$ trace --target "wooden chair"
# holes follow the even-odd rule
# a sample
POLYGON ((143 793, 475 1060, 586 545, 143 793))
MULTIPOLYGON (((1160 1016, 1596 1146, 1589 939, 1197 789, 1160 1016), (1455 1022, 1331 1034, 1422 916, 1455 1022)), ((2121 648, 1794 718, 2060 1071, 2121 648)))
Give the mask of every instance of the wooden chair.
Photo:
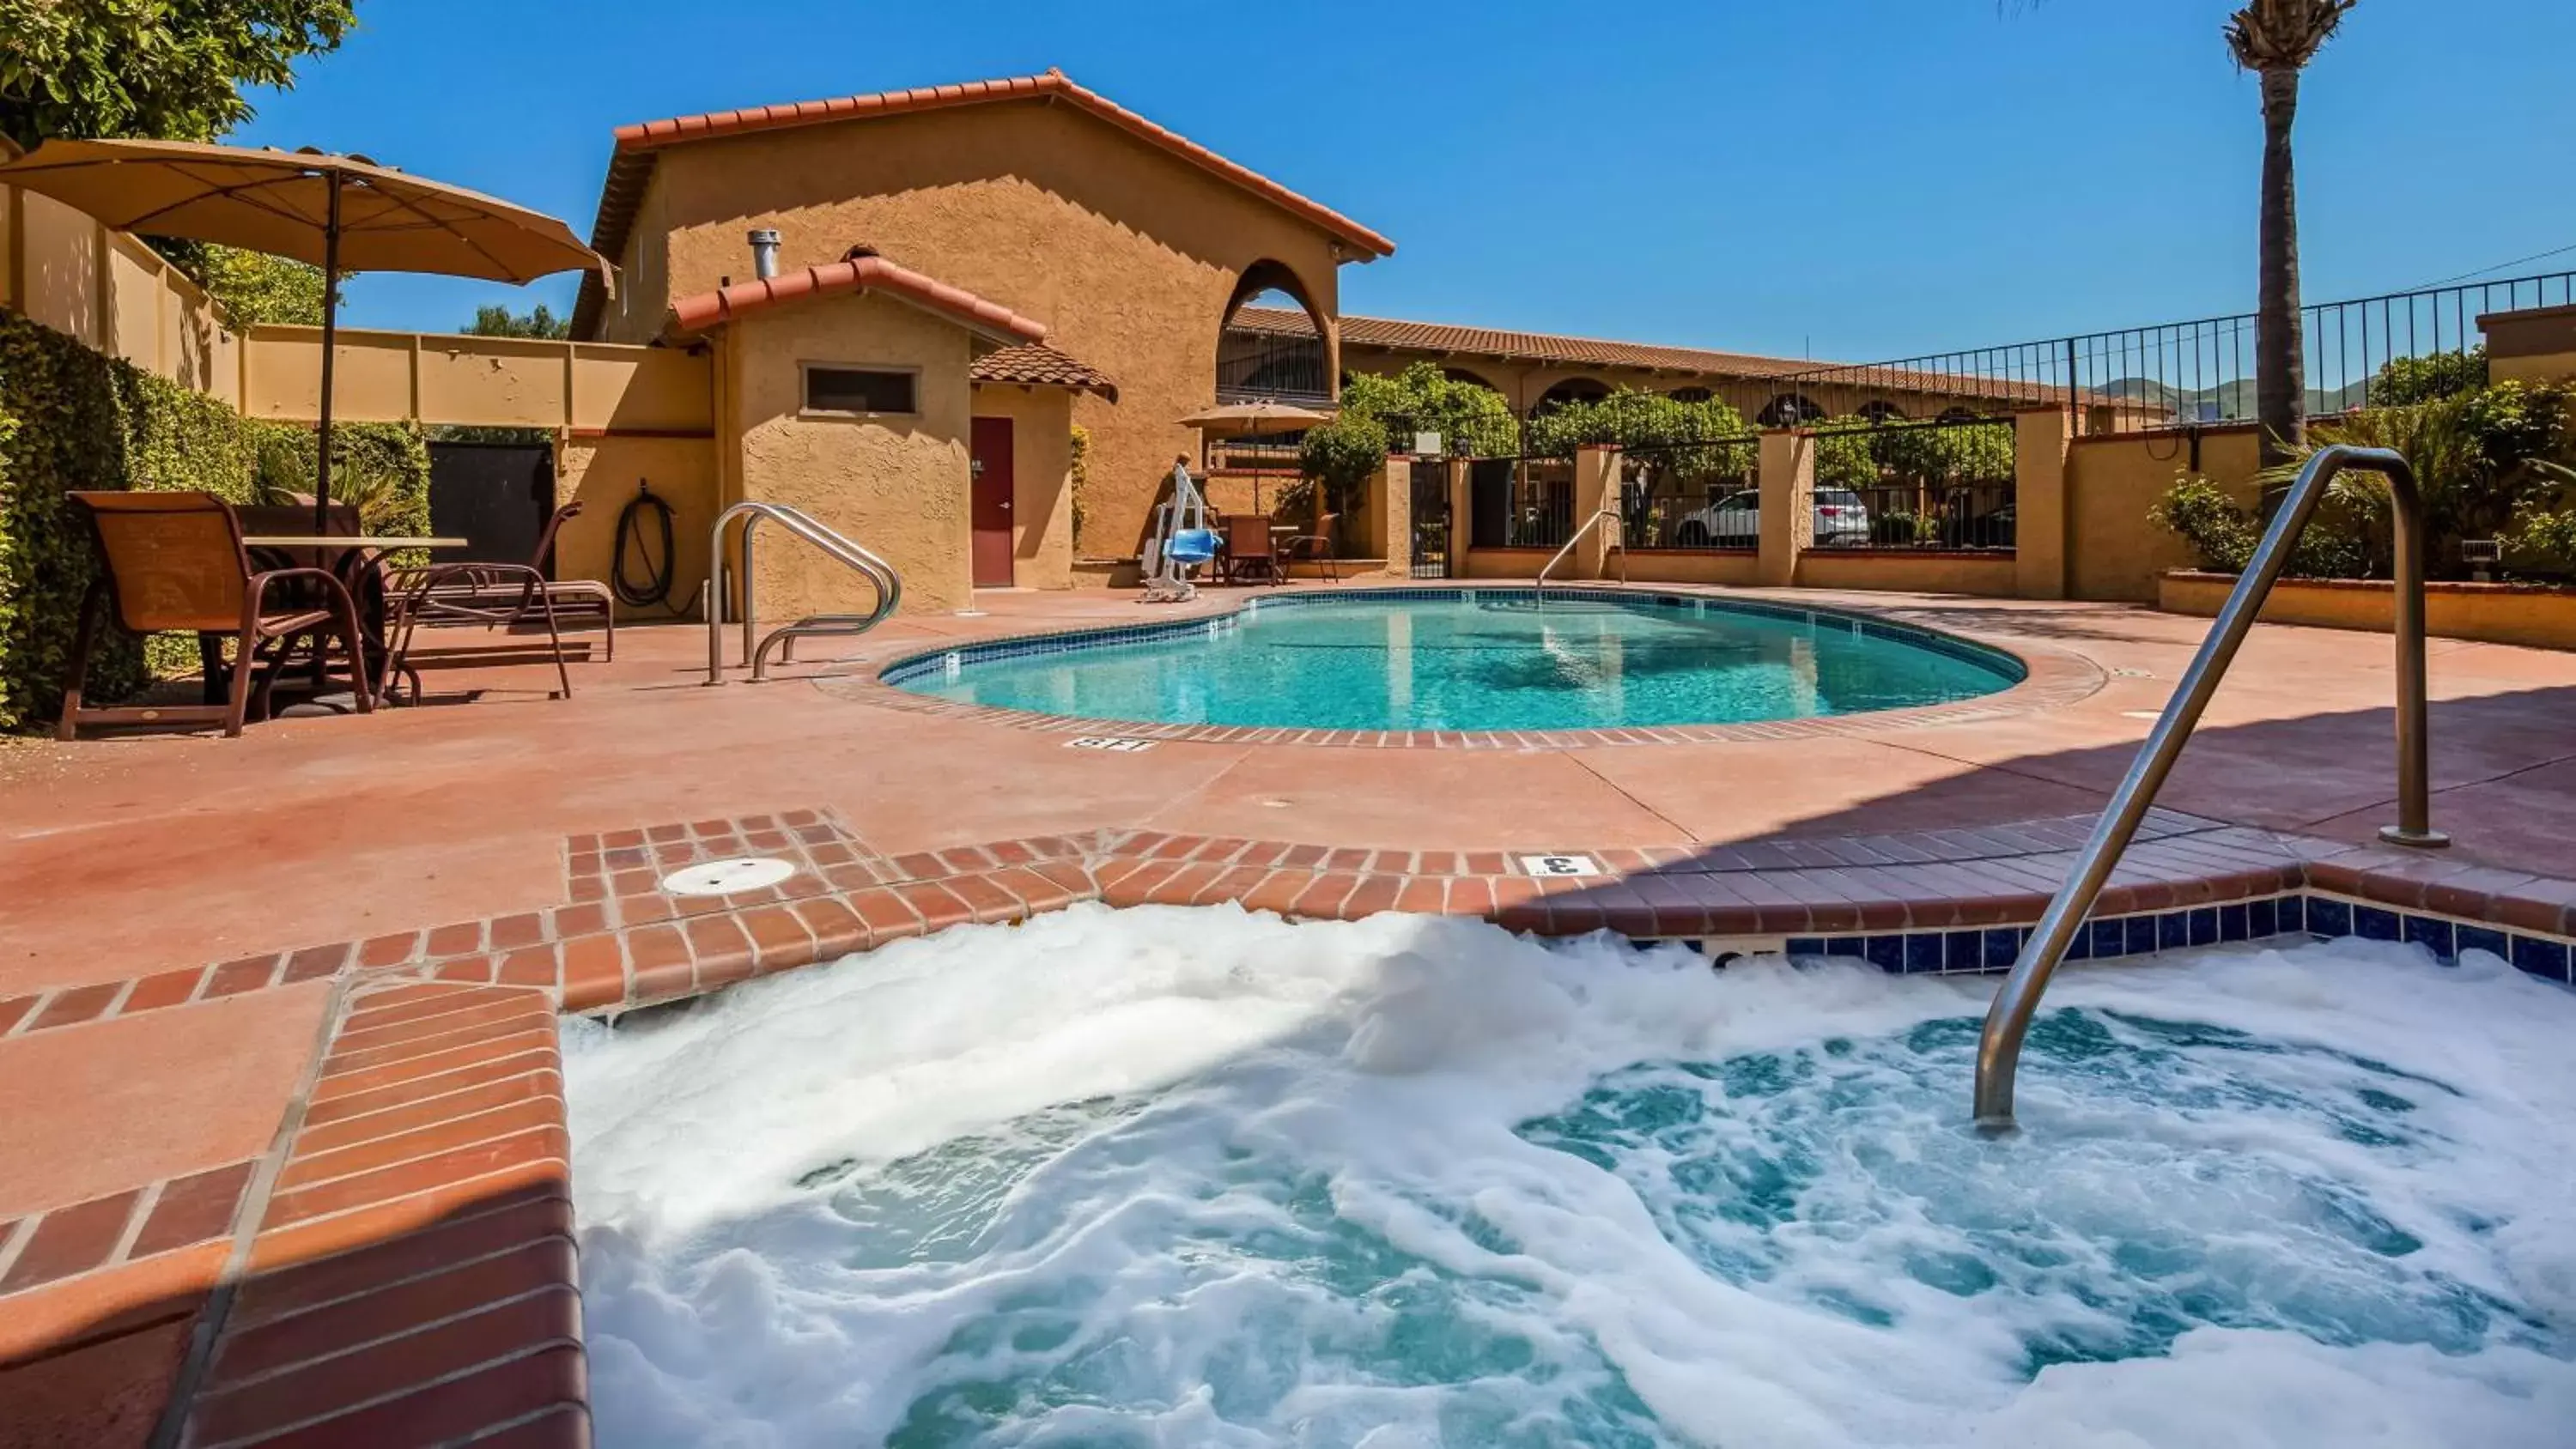
POLYGON ((240 523, 225 502, 204 492, 74 492, 67 495, 88 520, 97 549, 99 569, 83 600, 57 735, 69 741, 83 724, 223 723, 226 738, 239 736, 255 689, 263 712, 283 654, 301 637, 337 638, 343 647, 359 713, 370 712, 372 700, 357 609, 342 580, 324 568, 292 567, 254 572, 241 541, 240 523), (234 635, 236 648, 225 702, 173 707, 89 707, 81 702, 98 627, 112 606, 114 623, 133 635, 175 630, 234 635), (261 650, 278 645, 265 660, 261 650))
POLYGON ((1318 565, 1329 580, 1339 583, 1339 578, 1333 538, 1338 515, 1327 513, 1320 516, 1317 534, 1293 536, 1286 540, 1280 553, 1283 580, 1286 566, 1299 562, 1306 562, 1318 565))
POLYGON ((1223 581, 1230 584, 1241 583, 1245 573, 1256 573, 1264 580, 1275 585, 1284 581, 1273 540, 1271 520, 1266 515, 1226 515, 1221 521, 1223 537, 1223 581))

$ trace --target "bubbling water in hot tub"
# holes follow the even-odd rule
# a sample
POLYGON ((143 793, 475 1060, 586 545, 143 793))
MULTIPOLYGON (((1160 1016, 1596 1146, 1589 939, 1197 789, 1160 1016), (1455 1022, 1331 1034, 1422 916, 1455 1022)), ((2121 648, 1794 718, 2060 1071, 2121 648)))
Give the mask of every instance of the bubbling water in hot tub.
POLYGON ((2481 956, 2453 970, 2393 946, 2347 942, 2068 970, 2029 1046, 2020 1137, 1984 1140, 1964 1120, 1977 1023, 1993 981, 1889 977, 1852 963, 1741 962, 1718 974, 1681 948, 1528 941, 1476 923, 1405 917, 1297 925, 1236 910, 1082 908, 1013 928, 969 928, 744 988, 657 1021, 565 1027, 594 1403, 603 1444, 1822 1445, 2557 1445, 2576 1422, 2576 1226, 2564 1166, 2576 1156, 2576 998, 2481 956))

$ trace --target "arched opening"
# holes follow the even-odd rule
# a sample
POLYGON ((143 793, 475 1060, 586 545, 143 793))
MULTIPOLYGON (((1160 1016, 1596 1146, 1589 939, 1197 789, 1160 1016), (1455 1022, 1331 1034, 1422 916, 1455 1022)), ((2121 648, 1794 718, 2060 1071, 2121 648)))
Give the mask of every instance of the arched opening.
POLYGON ((1283 263, 1263 259, 1246 268, 1233 290, 1220 323, 1215 401, 1224 403, 1270 400, 1310 406, 1329 405, 1335 395, 1327 339, 1330 323, 1302 281, 1283 263))
POLYGON ((1908 416, 1897 404, 1884 400, 1873 400, 1857 408, 1857 415, 1873 425, 1904 421, 1908 416))
POLYGON ((1442 368, 1442 376, 1450 382, 1468 384, 1499 393, 1503 391, 1486 378, 1469 369, 1451 366, 1442 368))
POLYGON ((1765 427, 1793 427, 1803 423, 1821 420, 1828 415, 1822 407, 1804 394, 1786 393, 1775 396, 1757 415, 1758 425, 1765 427))
POLYGON ((1535 417, 1570 403, 1595 400, 1608 396, 1611 390, 1606 384, 1589 377, 1576 377, 1562 380, 1548 388, 1531 408, 1531 416, 1535 417))
POLYGON ((1714 396, 1713 390, 1705 386, 1691 385, 1670 390, 1667 396, 1675 401, 1685 403, 1703 403, 1711 400, 1714 396))

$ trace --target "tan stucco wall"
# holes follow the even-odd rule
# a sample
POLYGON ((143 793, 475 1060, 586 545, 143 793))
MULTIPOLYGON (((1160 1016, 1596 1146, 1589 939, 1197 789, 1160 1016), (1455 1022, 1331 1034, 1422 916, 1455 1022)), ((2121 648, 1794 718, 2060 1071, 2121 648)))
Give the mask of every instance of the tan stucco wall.
MULTIPOLYGON (((2576 648, 2576 590, 2526 585, 2431 582, 2426 587, 2427 633, 2443 637, 2559 649, 2576 648)), ((2275 585, 2259 616, 2263 621, 2382 632, 2393 630, 2394 586, 2384 581, 2283 579, 2275 585)), ((2161 577, 2159 607, 2168 611, 2213 618, 2237 582, 2233 576, 2184 571, 2161 577)))
MULTIPOLYGON (((2076 438, 2067 452, 2067 595, 2079 599, 2154 602, 2163 572, 2197 565, 2195 552, 2178 537, 2150 521, 2150 508, 2177 480, 2190 462, 2189 438, 2178 432, 2076 438)), ((2200 451, 2200 473, 2247 504, 2254 500, 2258 434, 2251 424, 2203 430, 2200 451)))
MULTIPOLYGON (((731 410, 739 439, 739 497, 790 503, 887 559, 902 576, 907 612, 953 611, 970 605, 969 336, 953 324, 881 296, 854 293, 753 314, 728 328, 723 341, 737 363, 731 410), (917 415, 903 418, 802 416, 801 362, 918 368, 917 415)), ((782 620, 812 613, 863 611, 873 600, 866 582, 779 529, 763 528, 756 580, 760 618, 782 620)))
POLYGON ((1796 583, 1803 587, 1958 594, 1989 597, 2011 597, 2017 590, 2016 557, 2006 550, 1974 555, 1924 550, 1877 551, 1818 548, 1805 551, 1798 560, 1796 583))
MULTIPOLYGON (((718 508, 712 439, 573 435, 557 441, 557 504, 581 501, 585 512, 564 525, 557 538, 557 576, 608 581, 612 576, 617 518, 644 483, 673 509, 675 568, 667 606, 672 614, 685 614, 694 608, 707 568, 709 530, 718 508)), ((658 535, 646 518, 640 548, 658 549, 658 535)), ((638 557, 631 566, 640 581, 646 561, 638 557)), ((621 606, 621 616, 652 618, 654 614, 631 615, 621 606)))
POLYGON ((1024 588, 1059 589, 1072 587, 1071 444, 1070 397, 1064 390, 1004 384, 974 387, 972 395, 973 416, 1008 418, 1013 424, 1013 585, 1024 588))
MULTIPOLYGON (((1757 550, 1748 549, 1723 551, 1673 550, 1641 551, 1625 555, 1625 577, 1634 583, 1677 583, 1750 587, 1759 583, 1759 562, 1757 550)), ((1617 578, 1623 564, 1615 554, 1609 562, 1609 574, 1617 578)))
POLYGON ((838 260, 854 243, 1048 324, 1051 343, 1109 373, 1122 399, 1077 398, 1071 418, 1093 434, 1081 553, 1132 554, 1173 457, 1195 452, 1196 437, 1173 420, 1213 401, 1215 358, 1225 307, 1245 269, 1265 258, 1289 267, 1327 317, 1338 313, 1333 242, 1321 229, 1072 107, 1029 103, 978 106, 697 142, 663 151, 637 230, 668 229, 668 277, 655 288, 646 245, 633 256, 627 291, 669 299, 750 275, 746 230, 769 225, 782 233, 782 268, 838 260))
POLYGON ((2481 315, 2477 320, 2488 341, 2491 377, 2537 382, 2562 380, 2576 376, 2576 305, 2481 315))
POLYGON ((232 404, 238 402, 235 340, 205 292, 135 238, 106 229, 88 215, 47 198, 0 185, 0 304, 99 351, 232 404))
MULTIPOLYGON (((712 424, 711 363, 705 353, 673 348, 342 329, 338 333, 333 385, 335 418, 371 421, 412 419, 442 424, 704 433, 712 424)), ((269 419, 310 420, 319 415, 320 329, 272 324, 255 327, 244 341, 240 370, 246 415, 269 419)))

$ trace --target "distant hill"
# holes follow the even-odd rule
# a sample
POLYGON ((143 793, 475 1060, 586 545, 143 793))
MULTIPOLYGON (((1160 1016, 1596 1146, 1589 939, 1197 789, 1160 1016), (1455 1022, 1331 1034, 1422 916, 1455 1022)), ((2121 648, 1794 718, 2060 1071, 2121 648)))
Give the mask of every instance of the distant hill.
MULTIPOLYGON (((2149 378, 2125 377, 2091 387, 2094 393, 2122 399, 2136 399, 2171 412, 2176 418, 2229 421, 2249 419, 2255 415, 2254 384, 2251 379, 2241 379, 2194 391, 2177 389, 2149 378)), ((2336 389, 2308 389, 2307 411, 2312 415, 2339 413, 2361 404, 2366 384, 2357 381, 2336 389)))

